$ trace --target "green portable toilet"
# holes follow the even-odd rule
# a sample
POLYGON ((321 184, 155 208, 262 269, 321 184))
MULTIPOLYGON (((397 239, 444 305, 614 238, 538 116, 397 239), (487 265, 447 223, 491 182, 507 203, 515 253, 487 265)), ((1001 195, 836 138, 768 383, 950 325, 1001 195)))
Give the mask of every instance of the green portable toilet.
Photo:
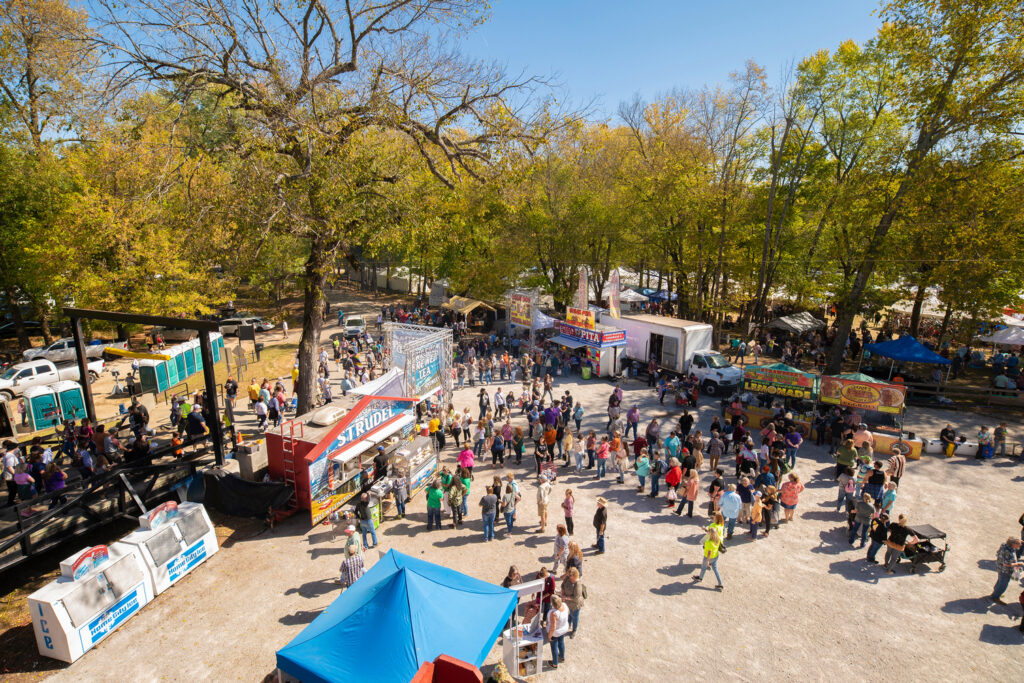
POLYGON ((177 371, 177 379, 176 383, 184 382, 188 378, 188 373, 185 361, 185 350, 183 345, 176 345, 171 351, 174 355, 174 360, 177 371))
POLYGON ((53 384, 51 387, 56 394, 58 398, 63 418, 77 420, 87 417, 82 387, 78 382, 68 380, 64 380, 53 384))
POLYGON ((55 419, 58 423, 62 420, 61 412, 57 396, 51 386, 35 386, 27 389, 22 396, 26 403, 28 418, 33 431, 44 429, 50 427, 55 419))
POLYGON ((156 370, 156 364, 163 362, 151 359, 146 359, 139 362, 139 382, 142 392, 146 393, 150 393, 158 391, 158 386, 156 370))
POLYGON ((165 362, 165 367, 167 374, 169 387, 173 387, 179 383, 176 359, 179 354, 176 348, 172 348, 165 351, 165 354, 169 355, 170 359, 165 362))
POLYGON ((196 372, 201 372, 203 368, 203 364, 202 351, 201 346, 197 340, 195 343, 194 354, 196 366, 196 372))
POLYGON ((156 373, 157 387, 159 391, 165 391, 170 388, 168 372, 168 362, 160 360, 156 362, 156 373))
POLYGON ((195 353, 197 344, 190 341, 182 345, 186 371, 186 376, 190 377, 196 373, 196 364, 195 353))
POLYGON ((213 360, 215 364, 221 361, 223 347, 224 346, 223 337, 219 332, 211 333, 211 347, 213 360))

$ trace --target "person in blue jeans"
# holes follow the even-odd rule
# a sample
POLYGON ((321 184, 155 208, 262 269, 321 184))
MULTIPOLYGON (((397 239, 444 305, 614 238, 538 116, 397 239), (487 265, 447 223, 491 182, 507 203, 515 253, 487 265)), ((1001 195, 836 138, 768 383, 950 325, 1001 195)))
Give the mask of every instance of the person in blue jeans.
POLYGON ((1013 577, 1014 570, 1024 567, 1024 563, 1020 558, 1022 543, 1020 539, 1011 537, 998 549, 996 561, 998 575, 997 580, 990 598, 993 602, 1004 604, 1002 597, 1013 577))
POLYGON ((427 515, 428 531, 433 530, 435 523, 438 530, 441 528, 441 502, 444 494, 439 481, 435 480, 428 486, 427 495, 427 515))
POLYGON ((878 517, 870 522, 870 543, 867 550, 866 561, 872 564, 878 564, 876 557, 879 550, 884 546, 888 536, 888 515, 882 512, 878 517))
POLYGON ((869 494, 863 493, 861 500, 857 501, 853 527, 852 525, 849 536, 849 544, 853 545, 856 537, 860 535, 860 547, 865 547, 871 520, 874 515, 874 500, 869 494))
POLYGON ((482 512, 484 540, 489 541, 494 539, 494 528, 497 511, 498 502, 498 498, 493 492, 493 487, 489 486, 486 488, 487 493, 480 499, 480 504, 482 512))
POLYGON ((596 542, 594 546, 597 550, 597 554, 603 554, 605 551, 605 535, 607 524, 607 500, 602 497, 597 497, 597 503, 598 507, 594 517, 593 523, 596 533, 596 542))
POLYGON ((559 595, 551 595, 551 608, 547 616, 547 633, 550 644, 552 656, 551 668, 557 668, 559 663, 564 662, 565 658, 565 636, 570 631, 569 620, 569 611, 559 595))
POLYGON ((358 518, 364 547, 368 549, 376 546, 378 542, 375 530, 369 503, 369 497, 368 493, 364 493, 360 496, 360 500, 355 509, 357 518, 358 518), (367 534, 370 535, 373 541, 373 545, 369 545, 367 541, 367 534))

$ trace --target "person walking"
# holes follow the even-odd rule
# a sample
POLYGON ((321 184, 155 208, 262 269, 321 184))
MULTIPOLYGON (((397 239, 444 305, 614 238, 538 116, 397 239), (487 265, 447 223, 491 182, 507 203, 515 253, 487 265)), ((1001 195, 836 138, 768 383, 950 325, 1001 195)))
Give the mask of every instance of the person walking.
POLYGON ((784 439, 785 447, 786 460, 789 465, 790 469, 795 468, 797 452, 803 442, 803 438, 794 424, 789 429, 784 439))
POLYGON ((579 616, 584 604, 586 596, 586 589, 582 583, 579 570, 574 567, 569 567, 562 581, 560 595, 569 611, 569 630, 568 635, 570 639, 574 637, 579 627, 579 616))
POLYGON ((479 504, 481 509, 483 523, 484 541, 490 541, 494 539, 494 528, 497 510, 498 500, 497 496, 493 492, 493 486, 487 486, 485 495, 481 497, 479 504))
POLYGON ((885 557, 885 566, 887 574, 893 574, 908 541, 908 537, 911 537, 911 531, 907 526, 907 516, 900 514, 897 523, 890 524, 888 530, 889 535, 886 543, 887 547, 885 557))
POLYGON ((501 500, 501 508, 506 524, 506 535, 511 536, 513 529, 515 519, 517 495, 514 487, 511 482, 505 485, 505 492, 501 500))
POLYGON ((540 523, 538 533, 544 533, 546 528, 548 507, 552 486, 546 476, 541 475, 539 481, 537 489, 537 506, 540 523))
POLYGON ((788 476, 788 481, 782 484, 780 491, 781 504, 784 510, 784 518, 787 523, 793 521, 796 508, 799 501, 799 495, 804 489, 804 485, 801 483, 800 478, 795 472, 791 472, 788 476))
MULTIPOLYGON (((700 573, 693 577, 694 582, 698 583, 702 581, 709 566, 714 573, 718 582, 715 588, 722 591, 724 587, 718 567, 718 561, 722 540, 720 527, 716 524, 712 524, 704 528, 705 534, 702 540, 702 560, 700 573)), ((716 515, 716 520, 721 519, 721 515, 716 515)))
POLYGON ((441 502, 444 495, 439 481, 435 479, 428 488, 427 493, 427 517, 428 531, 432 531, 435 523, 437 528, 441 530, 441 502))
POLYGON ((364 574, 365 567, 362 555, 358 552, 356 548, 349 546, 347 549, 347 557, 342 563, 340 569, 340 576, 337 582, 342 585, 343 589, 350 587, 364 574))
POLYGON ((861 498, 856 505, 856 513, 854 519, 854 523, 850 531, 849 538, 849 544, 852 546, 856 537, 860 535, 861 540, 860 547, 865 547, 870 522, 874 514, 874 499, 867 493, 863 493, 861 498))
POLYGON ((607 500, 603 497, 597 497, 597 508, 592 522, 596 532, 596 542, 593 547, 598 551, 595 553, 599 555, 605 553, 605 537, 608 519, 607 504, 607 500))
POLYGON ((738 520, 742 509, 742 501, 736 490, 736 484, 728 484, 725 492, 719 500, 719 508, 726 524, 726 534, 725 539, 728 540, 732 538, 737 520, 738 520))
POLYGON ((568 557, 568 553, 569 537, 567 529, 563 523, 556 525, 556 536, 554 540, 554 555, 553 566, 551 571, 552 575, 558 575, 558 571, 559 565, 566 565, 568 557))
MULTIPOLYGON (((355 506, 355 510, 361 532, 363 545, 368 549, 376 547, 378 543, 372 513, 369 502, 369 493, 361 493, 360 500, 355 506), (372 546, 367 543, 367 536, 368 532, 373 541, 372 546)), ((440 528, 440 522, 437 527, 440 528)))
POLYGON ((575 500, 573 494, 572 489, 566 489, 564 498, 561 504, 563 511, 565 521, 565 525, 570 536, 574 534, 574 528, 573 517, 575 500))
POLYGON ((1024 567, 1024 562, 1021 561, 1020 554, 1022 542, 1019 538, 1010 537, 998 549, 996 558, 997 580, 990 597, 990 601, 1003 605, 1007 604, 1001 599, 1013 577, 1014 570, 1024 567))
POLYGON ((872 520, 869 533, 870 542, 868 548, 865 560, 871 564, 878 564, 876 557, 878 552, 888 539, 889 519, 887 514, 883 513, 876 518, 872 520))
POLYGON ((569 620, 569 609, 558 595, 552 595, 550 601, 551 607, 547 617, 547 634, 551 649, 552 657, 551 668, 557 669, 559 664, 565 661, 565 635, 570 631, 569 620))
POLYGON ((650 474, 651 470, 650 461, 646 449, 642 449, 636 461, 636 474, 638 478, 638 486, 637 491, 641 493, 645 490, 646 479, 650 474))
MULTIPOLYGON (((462 525, 465 508, 465 499, 468 493, 461 479, 454 475, 449 482, 445 493, 452 515, 452 528, 455 529, 462 525)), ((438 523, 440 526, 440 518, 438 518, 438 523)))

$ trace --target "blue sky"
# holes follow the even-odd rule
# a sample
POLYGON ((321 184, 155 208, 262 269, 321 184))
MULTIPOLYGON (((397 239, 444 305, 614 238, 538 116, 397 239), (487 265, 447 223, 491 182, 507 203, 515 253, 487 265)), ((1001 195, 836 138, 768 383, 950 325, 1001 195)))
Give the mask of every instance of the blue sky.
POLYGON ((770 83, 775 84, 786 65, 822 48, 831 49, 847 38, 861 42, 873 36, 879 24, 875 0, 641 0, 612 2, 607 0, 494 0, 492 18, 464 41, 463 50, 467 55, 505 63, 513 74, 524 68, 530 74, 555 76, 576 103, 597 98, 593 118, 613 117, 620 101, 631 99, 637 91, 647 100, 675 88, 693 88, 726 81, 730 72, 742 69, 748 58, 766 67, 770 83))

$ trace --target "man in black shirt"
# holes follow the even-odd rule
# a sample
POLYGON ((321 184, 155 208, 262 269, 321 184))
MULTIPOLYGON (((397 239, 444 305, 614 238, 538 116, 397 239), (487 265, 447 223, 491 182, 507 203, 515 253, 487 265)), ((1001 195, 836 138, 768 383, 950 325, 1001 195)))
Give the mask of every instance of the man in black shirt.
POLYGON ((363 541, 363 546, 368 549, 376 546, 378 542, 376 535, 369 502, 369 495, 366 493, 362 493, 359 501, 355 507, 356 516, 358 520, 363 541), (367 534, 369 533, 373 540, 373 546, 367 545, 367 534))
POLYGON ((692 429, 694 422, 693 416, 689 414, 688 410, 684 410, 683 414, 679 420, 679 431, 681 438, 687 437, 692 429))
POLYGON ((374 465, 374 481, 376 481, 387 475, 388 458, 383 447, 378 445, 377 452, 373 459, 374 465))
POLYGON ((597 539, 594 546, 597 550, 597 554, 603 554, 605 551, 605 544, 604 539, 607 523, 607 503, 606 499, 598 496, 597 501, 598 506, 593 520, 593 524, 595 528, 597 539))
POLYGON ((889 534, 885 559, 886 570, 888 574, 893 574, 908 540, 915 543, 917 538, 911 537, 911 530, 906 526, 907 520, 906 515, 899 515, 897 523, 889 525, 889 534))
POLYGON ((238 384, 232 377, 228 377, 224 384, 225 395, 228 401, 229 406, 233 409, 234 406, 238 388, 238 384))
POLYGON ((947 457, 952 457, 955 447, 956 437, 956 433, 951 424, 947 424, 945 428, 940 433, 940 440, 942 441, 944 452, 947 457))
POLYGON ((870 522, 870 542, 867 553, 866 560, 868 563, 877 564, 876 556, 878 551, 885 543, 888 538, 888 531, 889 527, 887 514, 883 513, 878 517, 870 522))

